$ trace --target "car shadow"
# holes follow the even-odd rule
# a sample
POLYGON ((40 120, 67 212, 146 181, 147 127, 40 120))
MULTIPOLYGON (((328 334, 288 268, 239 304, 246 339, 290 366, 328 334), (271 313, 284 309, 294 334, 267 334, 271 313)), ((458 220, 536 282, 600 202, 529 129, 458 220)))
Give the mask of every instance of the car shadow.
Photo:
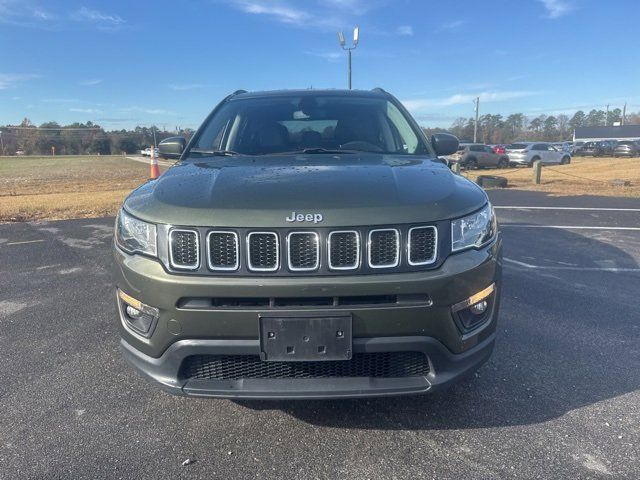
MULTIPOLYGON (((252 409, 282 411, 309 424, 340 428, 404 430, 447 429, 467 429, 543 423, 559 417, 573 410, 617 397, 640 388, 640 361, 637 348, 637 320, 640 316, 640 308, 635 300, 640 296, 640 277, 637 260, 611 243, 612 238, 593 238, 563 230, 556 230, 535 235, 530 230, 507 229, 504 235, 505 257, 517 259, 527 255, 528 263, 543 266, 538 269, 505 262, 502 303, 496 348, 491 360, 473 375, 448 389, 421 396, 322 401, 243 401, 238 403, 252 409), (606 272, 595 270, 604 264, 637 271, 606 272), (570 264, 594 270, 575 270, 570 264)), ((640 248, 640 236, 632 240, 640 248)))

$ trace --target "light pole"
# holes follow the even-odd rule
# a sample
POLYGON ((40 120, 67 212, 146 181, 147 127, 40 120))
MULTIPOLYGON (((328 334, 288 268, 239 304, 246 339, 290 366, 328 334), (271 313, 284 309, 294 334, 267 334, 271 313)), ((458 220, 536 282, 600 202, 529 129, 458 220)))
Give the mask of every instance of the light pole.
POLYGON ((347 48, 344 35, 342 31, 338 31, 338 38, 340 45, 342 49, 348 51, 348 88, 352 90, 352 51, 357 47, 359 39, 359 27, 355 27, 353 34, 353 41, 351 46, 347 48))
POLYGON ((479 108, 479 104, 480 100, 478 96, 474 101, 475 120, 474 125, 474 143, 477 143, 477 130, 478 124, 479 108))

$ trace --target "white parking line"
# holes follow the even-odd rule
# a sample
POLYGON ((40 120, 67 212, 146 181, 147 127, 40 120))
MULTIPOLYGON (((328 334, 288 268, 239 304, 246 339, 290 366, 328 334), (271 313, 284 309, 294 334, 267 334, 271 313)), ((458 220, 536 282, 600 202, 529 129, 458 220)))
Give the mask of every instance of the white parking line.
POLYGON ((534 228, 557 229, 573 230, 577 229, 592 230, 610 230, 633 231, 640 231, 640 227, 624 227, 602 226, 578 226, 556 225, 546 225, 524 224, 501 224, 500 227, 503 228, 534 228))
POLYGON ((582 271, 607 272, 619 273, 630 272, 640 272, 640 268, 610 267, 591 267, 569 266, 555 266, 535 265, 524 262, 511 259, 506 257, 502 260, 507 263, 519 266, 527 269, 544 270, 559 270, 582 271))
POLYGON ((534 206, 495 206, 494 204, 494 209, 515 210, 564 210, 587 211, 606 211, 629 212, 640 212, 640 208, 611 208, 589 207, 556 207, 534 206))
POLYGON ((22 241, 12 242, 6 243, 7 246, 16 245, 26 244, 33 243, 38 243, 46 241, 43 239, 36 239, 38 240, 34 240, 22 241))

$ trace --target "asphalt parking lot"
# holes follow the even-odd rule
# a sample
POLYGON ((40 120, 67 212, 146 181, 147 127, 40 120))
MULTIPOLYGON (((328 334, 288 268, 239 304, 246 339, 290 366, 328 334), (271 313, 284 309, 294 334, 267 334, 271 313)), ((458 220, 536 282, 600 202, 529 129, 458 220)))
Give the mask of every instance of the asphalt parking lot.
POLYGON ((0 225, 0 478, 353 478, 638 478, 640 458, 640 203, 637 199, 551 198, 543 195, 509 191, 492 193, 504 235, 504 289, 497 347, 492 360, 469 379, 447 391, 428 396, 346 401, 263 402, 239 403, 226 400, 187 399, 168 396, 136 375, 119 356, 114 294, 109 271, 112 218, 0 225))

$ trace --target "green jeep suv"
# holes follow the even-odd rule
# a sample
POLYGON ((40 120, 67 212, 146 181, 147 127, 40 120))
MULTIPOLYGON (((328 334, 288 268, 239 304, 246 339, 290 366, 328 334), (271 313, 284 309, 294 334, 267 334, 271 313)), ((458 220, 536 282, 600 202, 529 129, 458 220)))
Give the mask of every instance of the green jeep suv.
POLYGON ((501 277, 501 239, 492 207, 483 189, 450 171, 438 156, 455 153, 459 142, 451 135, 437 134, 428 139, 400 102, 382 89, 370 91, 312 90, 247 93, 239 90, 220 102, 187 144, 183 137, 172 137, 159 144, 160 156, 180 160, 158 179, 147 183, 130 193, 117 217, 113 248, 117 303, 124 356, 135 369, 173 394, 236 398, 339 398, 424 393, 441 388, 478 368, 490 357, 495 340, 501 277))

